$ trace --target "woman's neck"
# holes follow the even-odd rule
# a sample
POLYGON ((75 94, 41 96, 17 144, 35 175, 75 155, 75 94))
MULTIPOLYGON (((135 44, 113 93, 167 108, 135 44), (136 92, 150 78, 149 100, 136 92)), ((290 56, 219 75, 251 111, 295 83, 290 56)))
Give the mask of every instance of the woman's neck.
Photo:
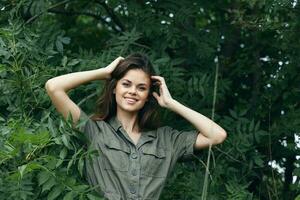
POLYGON ((134 113, 126 112, 118 110, 117 113, 117 118, 121 123, 123 127, 126 131, 128 134, 135 133, 139 133, 138 118, 138 113, 136 112, 134 113))

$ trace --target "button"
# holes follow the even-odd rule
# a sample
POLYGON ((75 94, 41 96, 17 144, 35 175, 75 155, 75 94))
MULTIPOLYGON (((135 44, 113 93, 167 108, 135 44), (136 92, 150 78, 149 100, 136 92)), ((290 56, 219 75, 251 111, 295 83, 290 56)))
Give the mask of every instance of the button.
POLYGON ((132 153, 131 156, 132 159, 136 159, 138 157, 136 153, 132 153))
POLYGON ((130 186, 130 188, 129 189, 132 194, 135 194, 136 192, 136 188, 135 190, 134 186, 130 186))
POLYGON ((132 175, 135 176, 137 175, 137 170, 135 169, 134 168, 131 172, 132 175))

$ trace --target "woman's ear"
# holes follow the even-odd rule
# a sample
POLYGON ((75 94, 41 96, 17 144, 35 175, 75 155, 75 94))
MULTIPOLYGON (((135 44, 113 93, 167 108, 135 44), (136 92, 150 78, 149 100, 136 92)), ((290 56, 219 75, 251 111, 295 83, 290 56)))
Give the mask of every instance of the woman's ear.
POLYGON ((113 94, 117 93, 116 92, 116 89, 113 89, 113 94))

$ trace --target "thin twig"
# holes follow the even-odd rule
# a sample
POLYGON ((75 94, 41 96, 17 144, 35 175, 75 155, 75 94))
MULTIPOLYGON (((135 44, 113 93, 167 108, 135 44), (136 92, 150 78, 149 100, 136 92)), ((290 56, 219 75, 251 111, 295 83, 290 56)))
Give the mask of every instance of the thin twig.
POLYGON ((269 140, 268 144, 269 152, 269 158, 271 163, 271 167, 272 179, 276 199, 278 200, 278 193, 276 185, 276 183, 274 175, 274 170, 272 164, 272 146, 271 139, 272 141, 271 134, 271 107, 271 103, 269 103, 268 120, 268 130, 269 140))
POLYGON ((205 174, 203 186, 202 191, 202 195, 201 200, 206 200, 207 198, 208 183, 208 179, 209 169, 210 163, 211 147, 212 147, 210 143, 209 148, 207 160, 207 165, 205 174))
MULTIPOLYGON (((208 181, 208 176, 210 164, 210 157, 212 152, 211 147, 212 149, 212 145, 210 143, 209 148, 207 161, 207 165, 205 175, 204 182, 202 190, 202 195, 201 200, 205 200, 207 199, 208 181)), ((218 77, 219 73, 219 66, 218 57, 216 57, 216 67, 214 83, 213 103, 212 108, 212 114, 211 118, 213 122, 214 120, 215 112, 215 108, 217 92, 218 77)))
POLYGON ((215 148, 219 151, 226 155, 233 160, 239 163, 244 164, 244 163, 236 159, 226 152, 221 150, 221 149, 216 146, 213 147, 215 148))

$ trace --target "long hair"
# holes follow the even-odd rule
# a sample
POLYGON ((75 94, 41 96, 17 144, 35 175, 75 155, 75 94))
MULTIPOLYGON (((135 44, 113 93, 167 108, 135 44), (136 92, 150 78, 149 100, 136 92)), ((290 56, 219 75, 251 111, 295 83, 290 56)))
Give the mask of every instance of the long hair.
POLYGON ((156 100, 152 94, 155 86, 151 80, 150 76, 155 75, 152 65, 149 59, 145 55, 138 53, 134 53, 125 58, 124 60, 120 61, 118 65, 112 73, 110 79, 106 81, 105 85, 99 98, 97 101, 96 112, 91 118, 96 121, 99 120, 107 120, 116 115, 117 109, 117 105, 114 92, 113 91, 115 88, 118 81, 124 77, 129 70, 136 69, 142 70, 144 72, 149 75, 150 81, 150 87, 148 99, 143 107, 138 114, 138 119, 139 127, 141 131, 154 129, 158 127, 158 121, 157 116, 158 118, 157 109, 158 105, 156 100))

